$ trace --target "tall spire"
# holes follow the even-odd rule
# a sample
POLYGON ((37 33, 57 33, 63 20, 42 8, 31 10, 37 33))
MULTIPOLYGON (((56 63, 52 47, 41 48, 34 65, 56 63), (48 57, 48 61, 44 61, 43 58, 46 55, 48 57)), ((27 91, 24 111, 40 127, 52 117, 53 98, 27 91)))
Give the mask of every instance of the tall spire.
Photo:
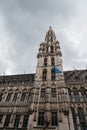
POLYGON ((58 40, 56 40, 56 36, 54 31, 53 31, 51 26, 49 26, 49 28, 47 32, 45 37, 45 41, 40 44, 40 46, 38 56, 41 56, 43 54, 47 54, 47 53, 51 54, 55 53, 61 56, 62 56, 61 49, 60 51, 60 46, 58 40))
POLYGON ((49 29, 46 34, 45 39, 46 42, 54 42, 56 39, 55 32, 53 31, 51 26, 49 26, 49 29))

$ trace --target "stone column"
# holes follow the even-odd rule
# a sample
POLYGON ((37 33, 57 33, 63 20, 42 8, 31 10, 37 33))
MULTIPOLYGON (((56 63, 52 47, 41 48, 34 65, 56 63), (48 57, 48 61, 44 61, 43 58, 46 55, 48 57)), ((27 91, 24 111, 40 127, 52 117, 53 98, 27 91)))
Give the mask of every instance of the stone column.
POLYGON ((23 123, 23 119, 24 115, 21 115, 19 124, 19 128, 22 128, 23 123))
POLYGON ((73 92, 71 92, 72 101, 75 101, 74 98, 73 92))
POLYGON ((80 101, 83 101, 82 96, 80 91, 78 91, 78 93, 80 101))
POLYGON ((5 123, 6 115, 4 115, 2 119, 2 122, 0 126, 3 127, 4 123, 5 123))

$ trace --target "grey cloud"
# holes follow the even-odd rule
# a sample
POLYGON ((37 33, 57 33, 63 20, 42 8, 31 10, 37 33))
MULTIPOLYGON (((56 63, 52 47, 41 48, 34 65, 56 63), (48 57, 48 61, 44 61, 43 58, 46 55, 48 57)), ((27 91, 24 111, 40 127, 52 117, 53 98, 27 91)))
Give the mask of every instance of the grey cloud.
MULTIPOLYGON (((24 69, 26 73, 30 72, 29 73, 35 72, 37 54, 40 42, 44 41, 45 34, 50 24, 51 25, 53 26, 53 30, 56 32, 57 38, 61 43, 61 47, 63 52, 64 66, 64 68, 71 68, 69 67, 74 65, 72 64, 77 64, 79 56, 77 53, 77 48, 71 45, 74 44, 72 40, 71 42, 68 37, 63 32, 63 28, 68 28, 68 26, 70 26, 71 22, 73 26, 74 26, 73 22, 78 15, 80 10, 79 5, 81 5, 81 2, 77 1, 69 0, 53 0, 55 1, 47 0, 42 0, 44 1, 39 0, 35 1, 36 0, 9 0, 9 2, 6 0, 2 0, 4 1, 0 1, 0 12, 3 16, 5 24, 4 25, 5 29, 8 33, 9 37, 9 41, 11 39, 11 45, 9 45, 8 51, 5 55, 4 51, 3 54, 6 59, 6 65, 3 65, 3 58, 0 63, 2 66, 1 71, 5 71, 4 70, 8 73, 8 69, 10 73, 23 73, 24 69), (7 59, 6 57, 7 54, 7 59)), ((84 0, 83 4, 86 1, 84 0)), ((7 45, 9 42, 8 40, 7 45)))

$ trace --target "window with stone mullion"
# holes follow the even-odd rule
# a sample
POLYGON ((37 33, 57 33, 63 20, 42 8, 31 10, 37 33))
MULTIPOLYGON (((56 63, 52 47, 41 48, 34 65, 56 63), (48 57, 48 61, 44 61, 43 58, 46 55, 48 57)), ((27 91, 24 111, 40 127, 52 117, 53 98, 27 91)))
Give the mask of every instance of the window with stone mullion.
POLYGON ((27 128, 29 115, 24 115, 23 123, 22 127, 25 128, 27 128))
POLYGON ((51 80, 54 81, 55 79, 55 73, 53 68, 51 71, 51 80))
POLYGON ((43 72, 42 80, 45 81, 47 80, 47 71, 48 70, 44 69, 43 72))
POLYGON ((21 100, 22 101, 24 101, 26 97, 26 93, 22 93, 21 100))
POLYGON ((10 101, 11 99, 12 93, 8 93, 6 100, 6 102, 10 101))
POLYGON ((13 102, 16 102, 18 93, 15 93, 13 98, 13 102))
POLYGON ((72 108, 71 109, 72 115, 74 126, 75 130, 78 130, 78 128, 76 116, 75 110, 72 108))
POLYGON ((11 114, 7 114, 4 124, 4 127, 8 127, 9 125, 10 120, 11 116, 11 114))
POLYGON ((2 122, 3 114, 0 114, 0 124, 2 122))
POLYGON ((85 116, 84 112, 82 108, 78 108, 78 115, 80 123, 80 126, 81 130, 87 130, 87 128, 85 116))
POLYGON ((57 95, 56 94, 56 88, 51 88, 51 95, 54 99, 57 95))
POLYGON ((44 112, 39 112, 38 115, 38 125, 44 125, 44 112))
POLYGON ((73 91, 73 95, 75 100, 75 102, 79 102, 80 101, 77 89, 73 91))
POLYGON ((55 65, 55 61, 53 56, 51 59, 51 65, 54 66, 55 65))
POLYGON ((41 98, 44 98, 46 95, 46 89, 45 88, 41 88, 41 98))
POLYGON ((86 91, 83 89, 81 89, 81 93, 83 101, 87 101, 86 98, 86 91))
POLYGON ((58 125, 57 112, 51 112, 51 122, 52 126, 57 126, 58 125))
POLYGON ((72 97, 70 88, 68 88, 69 98, 70 101, 72 101, 72 97))
POLYGON ((44 66, 47 66, 47 58, 45 58, 44 61, 44 66))
POLYGON ((20 119, 20 115, 18 113, 15 118, 14 127, 18 128, 20 119))
POLYGON ((3 94, 0 94, 0 102, 2 99, 3 94))

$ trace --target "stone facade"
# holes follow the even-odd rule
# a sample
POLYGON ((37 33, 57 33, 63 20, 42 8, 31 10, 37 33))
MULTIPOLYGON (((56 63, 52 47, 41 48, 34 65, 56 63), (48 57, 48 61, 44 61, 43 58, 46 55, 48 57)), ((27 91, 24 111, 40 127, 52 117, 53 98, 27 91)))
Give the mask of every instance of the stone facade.
POLYGON ((29 74, 4 76, 0 76, 0 129, 3 130, 57 130, 87 130, 87 70, 79 70, 67 71, 63 71, 62 60, 62 54, 60 49, 60 45, 56 38, 55 34, 51 27, 49 27, 49 29, 47 33, 46 32, 45 40, 44 42, 40 44, 39 51, 37 55, 37 62, 36 73, 34 74, 29 74))

